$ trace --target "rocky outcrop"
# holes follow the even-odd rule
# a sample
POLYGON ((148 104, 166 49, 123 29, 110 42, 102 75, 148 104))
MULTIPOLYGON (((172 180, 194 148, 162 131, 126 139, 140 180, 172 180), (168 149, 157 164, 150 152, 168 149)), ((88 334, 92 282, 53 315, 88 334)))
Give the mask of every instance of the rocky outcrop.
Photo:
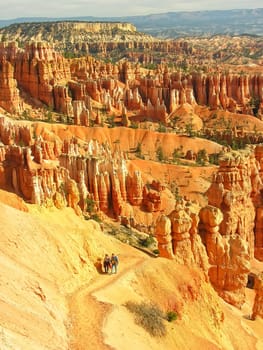
POLYGON ((172 242, 171 229, 171 221, 167 216, 163 215, 161 215, 157 220, 156 224, 155 233, 155 237, 157 238, 158 244, 158 248, 160 256, 163 257, 171 259, 174 257, 172 242))
POLYGON ((208 273, 212 284, 222 298, 228 302, 238 307, 242 306, 245 300, 245 290, 247 283, 247 275, 250 269, 249 244, 237 234, 227 235, 221 235, 220 229, 220 225, 223 219, 223 215, 219 208, 208 206, 201 209, 199 214, 200 218, 199 228, 200 234, 205 245, 210 265, 208 273))
POLYGON ((141 177, 141 173, 139 171, 135 171, 133 175, 129 175, 127 179, 127 198, 128 200, 132 205, 139 206, 141 205, 143 198, 143 182, 141 177))
POLYGON ((184 201, 178 202, 175 209, 168 217, 162 216, 157 220, 156 229, 156 237, 158 241, 158 248, 162 256, 176 260, 180 263, 192 264, 196 263, 200 266, 206 266, 204 256, 208 258, 209 265, 208 274, 211 282, 221 297, 228 302, 238 307, 242 306, 245 300, 245 290, 247 283, 247 276, 250 270, 250 262, 254 255, 259 258, 262 251, 261 229, 262 221, 261 215, 262 203, 261 155, 261 145, 255 149, 251 148, 238 152, 226 153, 219 159, 219 168, 215 174, 211 185, 207 193, 209 205, 203 208, 197 207, 184 201), (202 243, 195 241, 195 238, 202 239, 202 243), (254 249, 254 241, 256 246, 254 249))
POLYGON ((73 179, 68 178, 66 182, 66 188, 67 200, 69 207, 73 208, 78 216, 82 214, 80 207, 78 205, 78 204, 80 200, 79 192, 77 184, 73 179))
POLYGON ((249 271, 250 260, 255 257, 263 261, 262 254, 263 249, 262 232, 262 145, 259 145, 254 148, 248 148, 243 151, 227 153, 220 158, 219 163, 219 168, 207 193, 210 206, 203 208, 200 212, 200 219, 199 232, 206 247, 211 267, 209 270, 210 279, 218 292, 226 301, 231 303, 240 307, 245 299, 245 295, 244 290, 247 283, 247 275, 249 271))
POLYGON ((255 223, 255 257, 261 261, 263 261, 263 233, 262 229, 263 223, 263 195, 262 186, 259 186, 258 183, 262 184, 263 178, 263 148, 262 144, 255 146, 255 158, 258 165, 258 172, 260 180, 253 181, 255 182, 254 186, 258 189, 254 197, 255 197, 256 214, 255 223))
POLYGON ((20 195, 27 201, 41 205, 50 203, 62 208, 66 203, 70 206, 80 215, 81 213, 78 206, 79 198, 79 192, 75 182, 69 177, 67 169, 60 167, 57 157, 59 150, 56 142, 50 142, 44 141, 39 138, 33 139, 31 135, 31 128, 22 126, 8 122, 3 118, 1 119, 0 136, 1 140, 5 145, 5 156, 2 160, 5 174, 5 182, 4 187, 13 189, 13 191, 20 195), (24 146, 17 146, 16 143, 21 144, 24 146))
POLYGON ((181 205, 177 204, 176 208, 168 217, 163 215, 158 218, 156 225, 155 235, 158 242, 158 248, 161 256, 176 260, 179 264, 196 265, 206 271, 212 284, 220 296, 229 303, 238 307, 242 306, 245 300, 245 290, 247 282, 247 276, 250 270, 249 244, 238 235, 225 236, 220 233, 220 225, 223 219, 223 215, 219 208, 208 206, 204 208, 185 202, 181 202, 181 205))
MULTIPOLYGON (((262 92, 263 78, 261 75, 249 76, 241 76, 230 74, 226 75, 222 74, 207 74, 195 73, 187 75, 175 72, 169 72, 166 66, 162 66, 156 73, 154 78, 144 77, 139 73, 139 81, 133 91, 136 92, 136 98, 128 98, 126 104, 127 107, 138 106, 140 102, 140 96, 145 105, 141 112, 142 113, 148 112, 148 118, 152 117, 153 109, 163 105, 164 112, 171 113, 179 106, 185 103, 192 105, 196 104, 209 106, 212 109, 222 108, 229 111, 250 114, 254 113, 251 106, 251 99, 255 98, 262 102, 263 98, 262 92), (137 105, 132 103, 133 100, 137 101, 137 105)), ((124 82, 129 82, 131 87, 135 77, 130 73, 125 73, 124 82)), ((131 72, 131 66, 125 67, 125 72, 131 72)), ((159 120, 165 119, 163 114, 160 118, 158 115, 159 120)), ((258 114, 262 112, 259 105, 258 114)))
POLYGON ((152 105, 152 104, 149 99, 147 103, 143 108, 142 107, 139 113, 144 119, 146 115, 146 119, 158 121, 166 125, 168 121, 168 117, 166 108, 164 102, 160 103, 160 101, 158 98, 157 101, 155 105, 152 105))
MULTIPOLYGON (((1 163, 4 170, 1 178, 5 179, 5 188, 11 188, 27 201, 41 205, 55 205, 59 208, 67 205, 73 208, 78 215, 90 215, 90 211, 101 211, 118 219, 126 212, 128 207, 135 206, 148 213, 157 213, 161 211, 163 185, 157 181, 147 184, 143 182, 141 172, 137 170, 133 172, 128 172, 126 157, 122 152, 116 149, 112 153, 108 143, 101 144, 93 139, 80 145, 77 138, 67 139, 61 144, 57 139, 45 140, 40 136, 32 138, 32 129, 29 125, 25 126, 2 117, 0 121, 0 140, 3 144, 1 150, 1 163)), ((82 101, 74 107, 84 106, 82 101)), ((134 225, 140 224, 134 220, 134 225)))
POLYGON ((20 124, 22 125, 18 125, 11 122, 6 118, 4 117, 0 117, 0 136, 1 142, 5 145, 19 144, 19 143, 24 145, 25 146, 30 146, 33 142, 33 137, 32 133, 31 128, 26 125, 20 124))
POLYGON ((90 57, 68 60, 56 52, 51 45, 41 42, 28 44, 23 51, 14 44, 0 44, 0 53, 1 71, 0 78, 0 102, 2 107, 9 111, 13 110, 22 112, 22 104, 18 86, 32 98, 46 105, 51 109, 70 117, 74 116, 74 120, 77 125, 89 126, 89 117, 94 121, 97 114, 92 112, 92 100, 102 105, 105 112, 120 116, 126 115, 122 122, 126 125, 130 125, 127 116, 130 112, 142 120, 148 119, 168 124, 179 106, 186 104, 194 106, 197 104, 207 106, 211 109, 223 109, 233 112, 262 115, 262 107, 263 95, 262 91, 263 81, 262 75, 244 75, 216 73, 185 73, 168 68, 165 64, 160 64, 154 73, 154 77, 150 76, 138 63, 134 64, 124 60, 117 65, 101 62, 90 57), (85 107, 80 107, 81 102, 85 107))
POLYGON ((136 31, 136 27, 132 23, 116 22, 89 22, 57 21, 59 22, 39 23, 34 23, 34 31, 29 23, 23 23, 15 26, 11 26, 8 30, 1 30, 1 34, 8 40, 15 40, 23 43, 38 40, 53 43, 60 51, 88 53, 91 52, 107 52, 122 46, 120 45, 122 44, 132 48, 139 44, 137 42, 153 42, 154 38, 150 36, 136 31))
POLYGON ((252 199, 252 194, 256 191, 258 192, 262 186, 259 174, 258 164, 255 161, 252 150, 248 150, 241 152, 226 153, 219 161, 219 168, 217 172, 214 176, 212 184, 207 193, 209 204, 218 208, 223 212, 223 219, 220 225, 220 233, 227 236, 234 235, 238 235, 248 243, 251 257, 254 257, 254 236, 255 208, 252 199))
POLYGON ((127 88, 124 95, 124 103, 127 109, 132 110, 140 110, 143 106, 142 98, 138 90, 138 88, 131 89, 127 88))
POLYGON ((71 100, 72 102, 72 98, 69 96, 69 92, 67 87, 62 85, 55 85, 54 88, 54 109, 60 113, 61 113, 67 116, 72 116, 73 114, 73 110, 71 100))
POLYGON ((15 70, 16 72, 15 77, 17 81, 23 88, 27 92, 33 97, 38 99, 51 108, 60 107, 61 105, 60 96, 61 98, 61 91, 59 94, 59 87, 55 97, 53 92, 54 86, 60 85, 62 81, 67 82, 70 78, 69 64, 64 58, 56 53, 52 47, 47 44, 41 43, 34 43, 27 46, 26 50, 19 56, 15 63, 15 70), (55 101, 56 96, 60 99, 55 101))
POLYGON ((254 287, 256 295, 255 296, 253 308, 252 312, 251 319, 254 320, 258 317, 263 318, 263 272, 262 272, 255 277, 254 287))
POLYGON ((5 57, 0 57, 0 107, 11 113, 16 113, 22 112, 23 108, 23 104, 19 94, 19 90, 17 87, 17 82, 14 76, 14 68, 10 62, 5 59, 5 57))
POLYGON ((90 120, 89 122, 90 116, 89 110, 86 107, 84 101, 75 100, 73 103, 74 122, 75 125, 78 125, 89 126, 90 120))
POLYGON ((155 190, 154 189, 150 187, 150 189, 146 184, 143 189, 143 197, 142 204, 145 210, 149 212, 159 212, 161 209, 161 199, 160 192, 155 190))
POLYGON ((258 260, 263 261, 263 207, 261 206, 256 209, 255 232, 255 256, 258 260))
POLYGON ((157 221, 155 233, 158 243, 158 250, 160 251, 160 255, 169 258, 176 260, 179 264, 183 264, 199 266, 206 272, 208 267, 207 255, 204 246, 198 233, 199 212, 200 208, 199 206, 187 201, 183 200, 177 203, 175 210, 170 213, 168 217, 164 215, 160 216, 157 221))
MULTIPOLYGON (((54 87, 62 82, 65 84, 70 78, 69 62, 54 51, 54 49, 48 43, 29 43, 24 51, 19 49, 16 45, 12 44, 6 45, 2 44, 0 51, 0 60, 6 59, 3 65, 3 74, 9 78, 8 83, 11 92, 7 93, 7 87, 3 85, 5 92, 4 101, 8 102, 8 98, 12 97, 17 106, 17 94, 16 85, 18 85, 24 89, 28 94, 42 102, 51 108, 57 108, 63 113, 68 111, 62 108, 61 96, 65 95, 65 99, 68 99, 67 93, 62 91, 65 87, 61 88, 57 87, 54 93, 54 87)), ((0 79, 0 83, 4 84, 5 81, 4 76, 0 79)))

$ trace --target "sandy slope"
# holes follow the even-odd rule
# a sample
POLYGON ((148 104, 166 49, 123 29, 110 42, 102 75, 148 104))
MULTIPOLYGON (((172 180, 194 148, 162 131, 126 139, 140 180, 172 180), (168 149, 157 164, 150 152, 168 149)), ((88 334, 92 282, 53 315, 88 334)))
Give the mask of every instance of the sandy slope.
POLYGON ((100 231, 98 224, 82 220, 74 215, 71 209, 60 211, 53 208, 45 209, 30 205, 28 213, 8 206, 13 203, 9 197, 9 205, 0 203, 0 220, 1 224, 0 255, 0 349, 9 350, 43 350, 74 350, 111 349, 128 350, 136 348, 141 350, 178 349, 210 349, 243 350, 262 349, 262 320, 250 321, 247 317, 250 312, 254 296, 253 291, 249 291, 248 300, 243 310, 237 310, 221 301, 200 272, 161 258, 155 259, 118 241, 100 231), (129 300, 138 301, 147 300, 156 302, 164 311, 175 309, 179 315, 179 319, 173 323, 167 323, 167 336, 155 339, 135 323, 132 315, 123 304, 129 300), (119 272, 115 275, 105 275, 98 272, 95 266, 98 260, 106 253, 116 252, 120 258, 119 272))
MULTIPOLYGON (((205 206, 207 203, 207 197, 203 196, 210 186, 212 180, 212 176, 215 172, 217 168, 216 166, 206 166, 202 167, 190 166, 184 166, 164 163, 162 164, 156 162, 137 159, 132 161, 130 167, 140 169, 143 178, 145 182, 150 181, 157 178, 171 190, 173 182, 178 189, 181 196, 185 196, 193 200, 197 200, 199 204, 205 206)), ((174 209, 173 198, 170 198, 169 201, 164 202, 164 211, 168 214, 174 209)))
POLYGON ((188 150, 192 150, 196 152, 204 147, 208 153, 215 153, 220 151, 222 147, 216 143, 208 140, 169 133, 164 133, 156 132, 145 129, 135 129, 123 127, 116 127, 112 128, 102 127, 94 127, 88 128, 80 126, 57 124, 50 124, 38 122, 34 124, 37 135, 41 135, 45 139, 53 140, 58 138, 61 140, 69 139, 74 135, 80 142, 83 141, 97 140, 99 143, 106 142, 110 145, 112 150, 117 147, 124 151, 128 152, 137 147, 138 143, 141 143, 143 154, 151 158, 155 158, 156 151, 157 147, 161 145, 165 154, 170 157, 175 148, 183 147, 184 153, 188 150))

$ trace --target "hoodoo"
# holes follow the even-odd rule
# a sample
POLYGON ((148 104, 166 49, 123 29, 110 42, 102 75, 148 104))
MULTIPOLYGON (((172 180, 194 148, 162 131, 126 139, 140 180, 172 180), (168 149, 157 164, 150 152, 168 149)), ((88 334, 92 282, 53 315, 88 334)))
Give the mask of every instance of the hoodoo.
POLYGON ((7 349, 80 350, 133 349, 201 349, 252 350, 262 348, 263 290, 262 274, 263 266, 263 86, 261 37, 241 36, 186 37, 163 40, 137 31, 136 26, 127 22, 90 22, 67 21, 14 24, 0 30, 0 213, 1 229, 0 252, 0 348, 7 349), (116 256, 118 268, 104 265, 104 256, 116 256))

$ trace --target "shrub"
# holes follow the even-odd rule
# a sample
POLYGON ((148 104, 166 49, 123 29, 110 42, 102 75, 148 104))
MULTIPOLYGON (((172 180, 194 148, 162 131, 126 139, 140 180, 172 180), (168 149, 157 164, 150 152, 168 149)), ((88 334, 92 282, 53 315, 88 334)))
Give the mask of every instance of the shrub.
POLYGON ((209 157, 209 161, 210 163, 215 165, 219 165, 219 158, 220 154, 218 153, 212 153, 214 154, 210 154, 209 157))
POLYGON ((47 107, 45 111, 45 118, 47 122, 52 122, 53 120, 52 110, 51 107, 47 107))
POLYGON ((155 255, 159 255, 160 253, 159 249, 155 249, 152 251, 155 255))
POLYGON ((161 146, 159 146, 156 151, 157 160, 161 162, 165 160, 165 158, 163 150, 161 146))
POLYGON ((173 193, 176 200, 177 201, 181 200, 182 198, 182 197, 179 192, 179 188, 175 185, 172 189, 172 193, 173 193))
POLYGON ((150 235, 146 238, 142 239, 139 240, 141 241, 139 241, 141 246, 146 247, 148 247, 154 243, 154 239, 152 235, 150 235))
POLYGON ((135 152, 137 157, 140 158, 142 158, 143 157, 142 152, 142 146, 141 142, 138 142, 135 152))
POLYGON ((112 235, 116 236, 118 233, 118 229, 114 228, 113 227, 109 233, 112 235))
POLYGON ((205 165, 205 162, 207 158, 207 151, 204 149, 202 149, 198 151, 197 156, 196 162, 201 165, 203 165, 201 166, 205 165))
POLYGON ((87 197, 86 200, 87 211, 90 213, 92 213, 94 211, 95 207, 95 201, 92 199, 87 197))
POLYGON ((98 214, 94 213, 96 214, 91 215, 90 219, 91 219, 99 223, 103 222, 102 221, 100 217, 99 218, 98 214))
POLYGON ((139 126, 137 122, 132 121, 130 127, 130 128, 134 129, 138 129, 139 126))
POLYGON ((172 154, 173 160, 173 162, 177 162, 179 158, 182 158, 183 156, 183 147, 182 144, 179 148, 175 148, 172 154))
POLYGON ((117 125, 116 124, 114 120, 116 118, 112 115, 110 116, 108 116, 107 119, 107 123, 109 124, 109 128, 113 128, 117 125))
POLYGON ((254 116, 257 116, 258 114, 259 109, 260 105, 260 99, 258 97, 252 96, 249 102, 250 107, 251 106, 254 116))
POLYGON ((186 134, 190 137, 194 137, 195 136, 195 132, 193 128, 193 124, 192 121, 188 123, 185 125, 185 130, 186 134))
POLYGON ((22 117, 26 120, 32 120, 31 113, 30 115, 30 110, 28 109, 24 110, 22 113, 22 117))
POLYGON ((63 182, 61 182, 59 186, 59 192, 63 195, 67 196, 68 193, 67 192, 66 184, 63 182))
POLYGON ((174 311, 168 311, 166 315, 166 318, 168 322, 170 322, 174 321, 178 318, 178 314, 174 311))
POLYGON ((129 311, 135 314, 135 323, 143 327, 147 332, 153 336, 158 337, 164 336, 166 333, 166 328, 164 322, 164 316, 162 312, 157 305, 149 303, 141 302, 143 303, 136 303, 129 301, 125 305, 129 311))
POLYGON ((164 124, 160 123, 159 124, 157 130, 157 131, 162 133, 166 133, 166 128, 164 124))

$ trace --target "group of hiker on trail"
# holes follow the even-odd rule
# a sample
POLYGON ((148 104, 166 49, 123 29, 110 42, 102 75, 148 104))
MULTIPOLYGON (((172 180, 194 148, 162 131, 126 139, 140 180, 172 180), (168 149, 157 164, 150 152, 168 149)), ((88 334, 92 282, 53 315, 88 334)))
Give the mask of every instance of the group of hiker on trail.
POLYGON ((118 262, 119 264, 118 256, 113 253, 112 253, 111 257, 107 254, 106 253, 103 262, 104 272, 107 273, 117 273, 118 262))

